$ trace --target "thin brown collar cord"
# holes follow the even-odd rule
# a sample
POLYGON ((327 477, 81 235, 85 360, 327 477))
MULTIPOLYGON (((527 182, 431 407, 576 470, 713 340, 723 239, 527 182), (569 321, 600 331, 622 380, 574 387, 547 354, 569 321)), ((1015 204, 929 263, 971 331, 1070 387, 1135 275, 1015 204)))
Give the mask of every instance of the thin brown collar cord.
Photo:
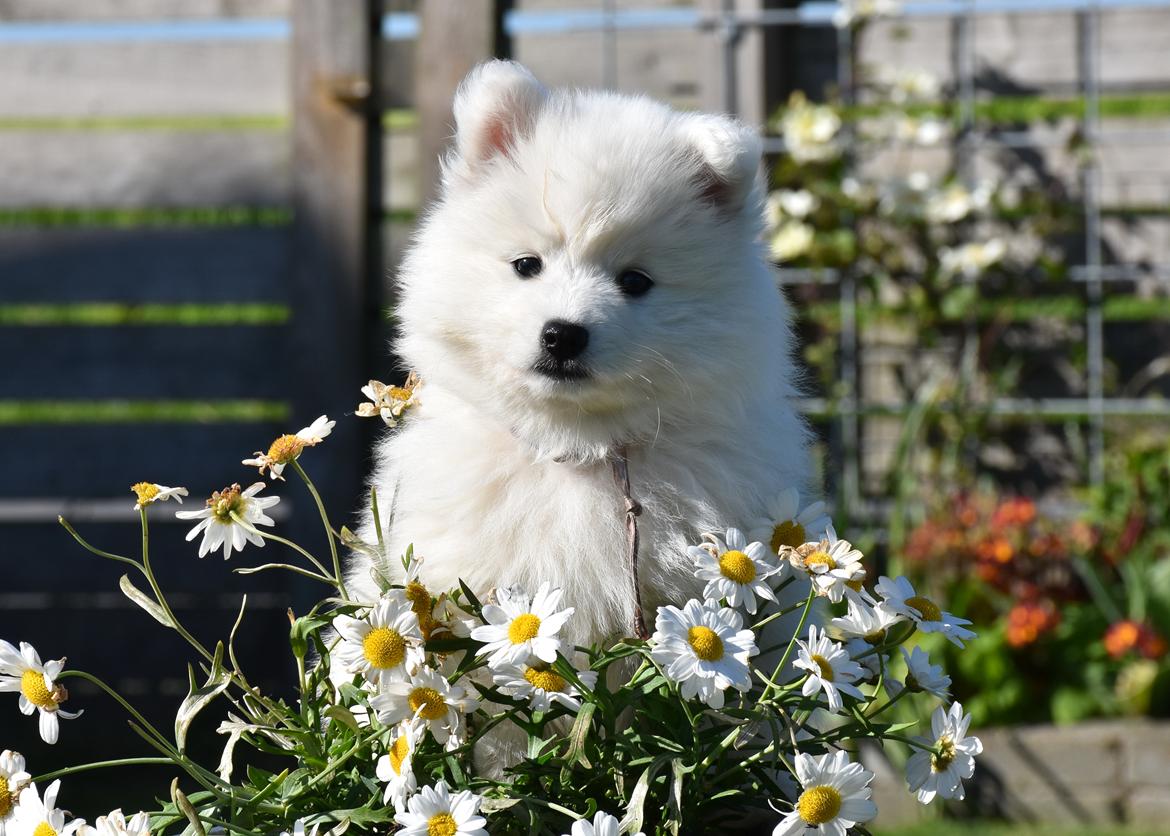
POLYGON ((634 600, 633 621, 634 636, 642 640, 648 639, 650 634, 646 627, 641 598, 638 564, 639 538, 637 518, 642 513, 642 507, 633 497, 631 491, 627 451, 625 446, 620 446, 610 458, 615 481, 624 498, 627 536, 627 561, 629 566, 634 600))

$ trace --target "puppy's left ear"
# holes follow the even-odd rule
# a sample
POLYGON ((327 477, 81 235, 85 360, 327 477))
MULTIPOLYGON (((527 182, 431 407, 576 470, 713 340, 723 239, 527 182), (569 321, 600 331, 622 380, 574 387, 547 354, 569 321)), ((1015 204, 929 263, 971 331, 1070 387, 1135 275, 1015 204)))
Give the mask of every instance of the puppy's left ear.
POLYGON ((473 175, 482 165, 497 156, 508 156, 520 139, 528 134, 535 123, 537 114, 547 95, 547 91, 525 67, 513 61, 493 60, 477 66, 462 82, 455 96, 454 113, 456 124, 456 151, 465 173, 473 175))
POLYGON ((762 141, 756 131, 728 117, 712 115, 695 115, 688 118, 686 128, 689 140, 698 153, 702 162, 698 173, 699 186, 703 199, 723 208, 735 211, 743 207, 752 191, 760 170, 762 155, 762 141))

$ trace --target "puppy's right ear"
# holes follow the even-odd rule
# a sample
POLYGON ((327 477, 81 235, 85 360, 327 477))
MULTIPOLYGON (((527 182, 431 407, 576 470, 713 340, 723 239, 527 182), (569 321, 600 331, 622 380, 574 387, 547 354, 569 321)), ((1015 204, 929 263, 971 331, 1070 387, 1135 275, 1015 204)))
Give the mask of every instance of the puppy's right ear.
POLYGON ((493 60, 477 66, 462 82, 455 96, 454 113, 456 124, 455 146, 458 158, 465 172, 472 175, 486 162, 497 156, 510 154, 519 140, 528 134, 535 123, 537 114, 548 92, 525 67, 513 61, 493 60))

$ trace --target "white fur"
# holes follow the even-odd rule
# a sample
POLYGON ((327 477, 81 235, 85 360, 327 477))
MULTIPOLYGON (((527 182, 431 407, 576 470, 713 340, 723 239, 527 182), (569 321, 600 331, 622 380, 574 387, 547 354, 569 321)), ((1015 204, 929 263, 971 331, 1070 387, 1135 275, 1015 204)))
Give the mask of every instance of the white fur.
MULTIPOLYGON (((704 531, 746 525, 784 487, 807 489, 806 430, 796 414, 788 314, 761 244, 760 144, 753 132, 725 117, 682 113, 648 99, 595 91, 546 91, 522 66, 499 61, 480 66, 465 80, 456 98, 456 150, 445 162, 442 196, 427 213, 400 272, 398 354, 423 380, 419 403, 379 446, 372 483, 377 487, 391 562, 411 543, 424 559, 423 579, 433 590, 451 589, 460 577, 481 595, 497 585, 553 583, 576 610, 568 632, 580 644, 631 634, 632 593, 625 558, 623 503, 605 456, 628 444, 633 494, 642 504, 640 562, 647 621, 652 626, 656 606, 702 593, 685 550, 704 531), (591 335, 583 359, 594 374, 589 380, 561 383, 532 372, 544 323, 557 317, 587 326, 591 335), (656 284, 644 297, 628 298, 619 291, 614 276, 629 266, 646 270, 656 284), (538 278, 520 279, 510 263, 525 254, 540 256, 545 266, 538 278)), ((350 586, 366 601, 377 595, 366 565, 357 557, 350 568, 350 586)), ((374 541, 373 522, 367 513, 363 536, 374 541)))

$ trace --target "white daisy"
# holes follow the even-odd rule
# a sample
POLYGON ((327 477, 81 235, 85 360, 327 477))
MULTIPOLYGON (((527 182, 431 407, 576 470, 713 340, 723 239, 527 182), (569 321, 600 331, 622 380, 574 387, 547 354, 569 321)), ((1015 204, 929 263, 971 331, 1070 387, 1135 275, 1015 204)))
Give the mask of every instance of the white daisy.
POLYGON ((808 676, 802 688, 802 694, 807 697, 823 689, 831 712, 836 712, 842 709, 842 692, 861 700, 864 696, 853 683, 863 677, 864 671, 858 663, 850 658, 849 654, 841 644, 832 641, 814 625, 809 627, 808 642, 797 639, 798 657, 793 666, 808 671, 808 676))
POLYGON ((104 816, 98 817, 93 828, 99 836, 150 836, 150 826, 149 815, 144 812, 135 813, 128 821, 120 808, 104 816))
POLYGON ((484 827, 487 819, 477 814, 482 798, 465 790, 452 796, 445 781, 439 781, 435 786, 424 788, 408 801, 408 811, 395 814, 395 821, 404 827, 399 833, 403 836, 454 836, 459 833, 465 836, 488 836, 488 832, 484 827))
MULTIPOLYGON (((494 681, 503 693, 516 698, 528 700, 534 711, 547 712, 555 701, 575 713, 580 709, 580 693, 574 685, 554 671, 546 663, 529 661, 525 663, 501 666, 493 670, 494 681)), ((597 673, 589 670, 577 670, 577 676, 591 691, 597 683, 597 673)))
POLYGON ((621 832, 619 819, 603 811, 597 811, 591 823, 587 820, 577 820, 572 826, 569 834, 564 836, 618 836, 621 832))
POLYGON ((85 827, 85 821, 78 818, 66 824, 64 811, 56 809, 56 800, 60 787, 60 780, 56 780, 46 788, 43 801, 34 783, 22 790, 17 804, 15 827, 18 834, 31 836, 68 836, 85 827))
POLYGON ((778 554, 786 547, 795 548, 809 541, 818 542, 825 537, 831 524, 830 519, 825 512, 825 502, 817 501, 801 510, 799 493, 796 488, 790 488, 781 492, 769 505, 766 516, 756 518, 749 522, 747 537, 750 541, 757 541, 768 544, 773 554, 778 554))
POLYGON ((755 614, 757 610, 757 597, 775 602, 775 594, 766 579, 788 569, 787 565, 767 560, 767 548, 760 542, 748 543, 742 532, 731 527, 726 533, 726 542, 714 535, 707 535, 711 542, 689 547, 688 552, 696 563, 695 576, 707 582, 703 596, 715 601, 725 599, 733 607, 743 606, 749 614, 755 614))
POLYGON ((387 753, 376 761, 376 775, 379 780, 387 783, 383 803, 392 804, 397 812, 403 812, 406 808, 406 799, 417 791, 417 782, 413 769, 413 756, 424 730, 424 724, 419 720, 413 719, 398 725, 387 753))
POLYGON ((718 709, 724 705, 724 690, 731 686, 743 692, 749 690, 752 682, 747 660, 759 653, 752 630, 742 629, 742 617, 738 612, 709 601, 701 604, 692 598, 681 610, 673 606, 660 606, 656 620, 656 630, 651 639, 652 657, 664 670, 667 677, 680 683, 682 696, 687 700, 697 696, 710 707, 718 709))
POLYGON ((14 822, 18 799, 23 788, 31 782, 31 775, 25 771, 26 764, 23 755, 9 750, 4 750, 0 755, 0 836, 10 836, 10 826, 14 822))
POLYGON ((886 689, 892 696, 899 693, 905 686, 911 693, 926 692, 944 699, 948 697, 951 684, 951 679, 940 666, 930 664, 929 655, 921 648, 916 646, 908 653, 905 648, 900 648, 907 667, 904 686, 895 680, 886 681, 886 689))
POLYGON ((870 798, 872 790, 868 785, 875 775, 858 764, 849 762, 845 752, 839 751, 817 757, 802 753, 796 754, 795 767, 803 790, 797 800, 795 808, 772 830, 774 836, 845 836, 847 830, 857 824, 871 820, 877 813, 877 807, 870 798))
POLYGON ((257 467, 261 476, 268 468, 271 479, 283 479, 282 472, 289 463, 297 459, 306 447, 315 446, 328 437, 336 423, 323 414, 309 426, 302 429, 294 435, 286 434, 279 437, 271 444, 267 453, 256 451, 255 458, 243 460, 242 464, 257 467))
POLYGON ((795 568, 807 572, 819 595, 827 597, 836 604, 844 598, 847 589, 860 590, 866 573, 860 561, 863 555, 847 541, 838 539, 830 526, 827 538, 817 543, 807 543, 795 549, 786 549, 784 553, 795 568))
POLYGON ((198 511, 176 511, 177 519, 199 519, 200 523, 187 534, 186 540, 191 542, 201 531, 204 535, 199 548, 199 558, 223 546, 224 560, 229 559, 233 550, 240 552, 249 541, 258 547, 264 547, 264 541, 260 534, 249 529, 261 525, 273 526, 276 522, 265 514, 265 510, 281 501, 279 497, 267 497, 259 498, 255 495, 265 488, 264 482, 257 482, 242 490, 238 483, 214 493, 206 502, 206 507, 198 511), (233 515, 243 520, 247 524, 247 528, 236 520, 233 515))
POLYGON ((920 803, 928 804, 937 796, 947 799, 963 800, 965 794, 962 781, 973 776, 975 766, 974 757, 983 751, 979 738, 966 736, 971 719, 970 715, 964 715, 962 705, 956 701, 946 712, 941 705, 936 708, 932 716, 932 739, 917 737, 921 743, 930 746, 930 750, 919 749, 907 760, 906 773, 910 791, 916 792, 920 803))
POLYGON ((416 405, 418 401, 417 391, 421 381, 416 373, 412 371, 402 387, 390 386, 376 380, 371 380, 360 391, 370 400, 357 406, 356 414, 361 417, 381 417, 387 427, 394 427, 405 410, 416 405))
POLYGON ((19 692, 19 709, 26 716, 38 710, 40 736, 44 742, 51 745, 57 742, 59 734, 59 716, 66 719, 76 719, 82 712, 71 713, 59 707, 68 697, 68 693, 64 687, 53 682, 63 670, 65 659, 42 663, 38 653, 29 643, 21 642, 19 651, 6 641, 0 640, 0 691, 19 692))
POLYGON ((572 607, 557 611, 562 595, 562 589, 551 590, 547 582, 542 584, 532 599, 519 587, 505 588, 497 591, 498 605, 488 604, 482 608, 483 617, 488 623, 472 630, 471 638, 486 644, 476 652, 480 656, 489 655, 488 664, 493 668, 506 664, 515 664, 523 662, 533 655, 550 664, 555 661, 563 643, 555 635, 573 613, 572 607))
POLYGON ((451 684, 435 670, 423 667, 407 680, 396 680, 383 683, 381 692, 370 699, 371 708, 376 712, 379 721, 387 725, 393 725, 416 717, 424 721, 437 741, 451 749, 461 744, 463 715, 478 708, 478 699, 467 694, 463 687, 451 684))
POLYGON ((418 620, 420 629, 424 640, 430 640, 432 633, 444 631, 446 626, 436 616, 437 604, 434 597, 421 579, 422 558, 414 554, 406 567, 406 575, 403 592, 418 620))
POLYGON ((878 606, 866 593, 848 595, 847 615, 832 619, 830 625, 846 638, 860 638, 872 645, 878 645, 885 642, 888 628, 906 619, 900 614, 878 606))
POLYGON ((419 622, 402 590, 393 589, 386 592, 362 619, 338 614, 332 623, 343 640, 334 652, 337 659, 351 675, 361 673, 367 681, 378 684, 387 679, 404 679, 423 662, 424 653, 419 622))
POLYGON ((131 486, 131 491, 136 495, 137 499, 133 510, 139 510, 155 502, 163 501, 174 498, 178 504, 182 504, 182 498, 188 495, 187 489, 182 487, 168 487, 154 483, 140 482, 131 486))
POLYGON ((940 633, 960 648, 964 648, 964 642, 975 637, 975 633, 964 627, 972 623, 942 610, 928 598, 916 594, 914 588, 905 577, 891 578, 882 575, 875 588, 875 592, 883 599, 879 605, 889 611, 908 617, 925 633, 940 633))

